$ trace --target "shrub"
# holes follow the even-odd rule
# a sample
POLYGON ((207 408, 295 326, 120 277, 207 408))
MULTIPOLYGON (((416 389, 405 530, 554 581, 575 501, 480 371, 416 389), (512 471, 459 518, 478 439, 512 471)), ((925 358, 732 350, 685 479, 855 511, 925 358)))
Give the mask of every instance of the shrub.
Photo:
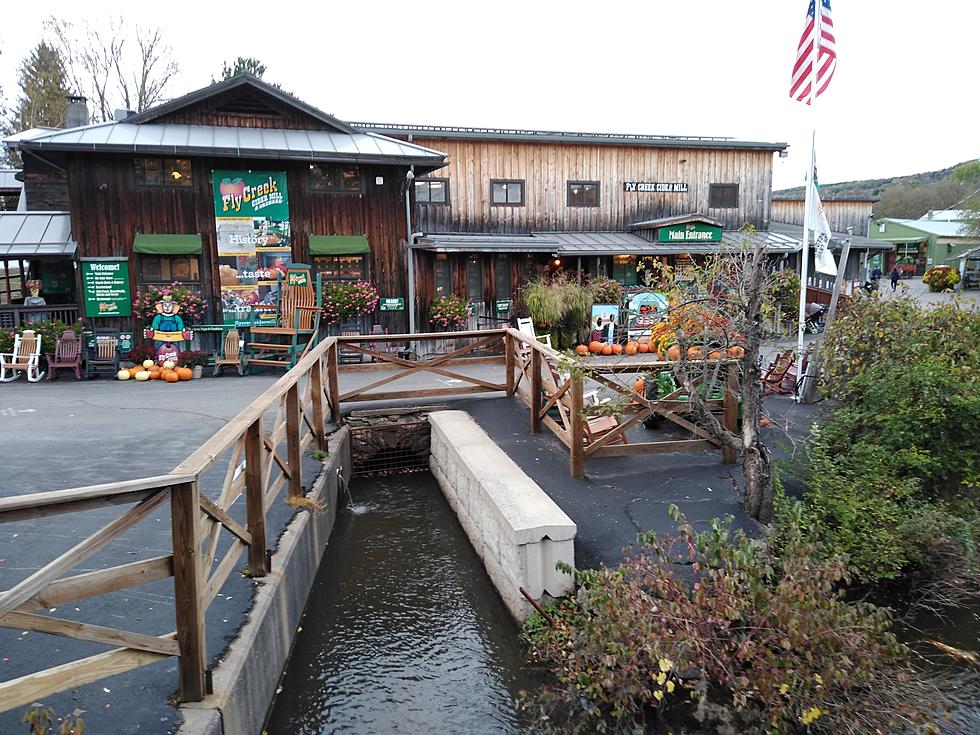
POLYGON ((380 298, 377 289, 369 282, 359 280, 351 282, 327 282, 322 285, 322 312, 327 323, 332 324, 352 320, 359 316, 373 313, 380 298))
POLYGON ((943 702, 939 692, 915 674, 907 649, 893 636, 888 611, 866 603, 848 604, 841 597, 840 587, 848 578, 841 559, 818 560, 799 532, 789 537, 781 559, 773 559, 740 532, 730 533, 728 522, 712 521, 708 531, 696 533, 672 505, 671 512, 679 524, 677 538, 644 536, 642 548, 617 568, 577 573, 580 593, 553 606, 554 628, 535 614, 524 627, 532 661, 548 667, 556 682, 522 699, 524 710, 541 715, 541 724, 557 732, 639 732, 651 725, 651 720, 694 718, 711 731, 749 733, 859 733, 927 729, 933 725, 932 703, 943 702), (691 584, 680 580, 681 568, 690 571, 691 584), (676 563, 686 555, 689 565, 676 563))
POLYGON ((41 368, 45 370, 47 353, 54 353, 56 346, 56 341, 67 329, 73 329, 79 337, 84 329, 81 322, 69 325, 59 320, 43 320, 20 325, 14 329, 8 329, 0 330, 0 352, 10 353, 13 349, 15 335, 20 334, 27 330, 33 330, 41 339, 41 368))
POLYGON ((186 350, 178 354, 178 365, 185 367, 206 366, 208 362, 208 357, 203 351, 197 350, 186 350))
POLYGON ((448 295, 434 299, 429 309, 429 321, 434 327, 448 329, 458 329, 466 326, 471 312, 468 303, 463 297, 456 295, 448 295))
POLYGON ((593 292, 591 288, 578 283, 571 276, 563 275, 550 278, 541 278, 528 284, 522 292, 523 301, 539 332, 543 329, 552 329, 556 331, 556 339, 558 348, 571 347, 580 337, 586 326, 593 302, 593 292))
POLYGON ((960 276, 959 271, 946 265, 939 265, 931 268, 923 275, 923 282, 927 284, 931 292, 938 292, 953 288, 960 280, 960 276))
POLYGON ((132 304, 133 315, 146 321, 150 321, 157 315, 156 304, 165 296, 169 295, 175 304, 180 306, 179 314, 185 323, 190 324, 200 321, 204 318, 206 309, 205 301, 197 292, 177 281, 173 281, 170 285, 163 286, 149 285, 144 290, 138 289, 132 304))
POLYGON ((781 305, 784 309, 798 306, 800 297, 800 277, 793 269, 785 269, 773 273, 768 282, 768 299, 781 305))
POLYGON ((145 344, 137 345, 124 356, 124 359, 132 362, 135 364, 141 364, 147 360, 156 361, 156 354, 152 345, 146 342, 145 344))
POLYGON ((592 302, 596 304, 619 304, 622 298, 623 290, 622 286, 616 281, 608 277, 598 276, 587 285, 592 297, 592 302))

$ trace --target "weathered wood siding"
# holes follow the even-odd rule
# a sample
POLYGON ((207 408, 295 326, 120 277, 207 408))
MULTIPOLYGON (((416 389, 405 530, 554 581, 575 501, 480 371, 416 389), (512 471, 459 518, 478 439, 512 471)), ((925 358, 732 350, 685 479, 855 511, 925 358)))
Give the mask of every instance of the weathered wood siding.
POLYGON ((27 153, 24 157, 23 169, 24 173, 24 194, 26 198, 28 211, 68 211, 69 200, 68 173, 50 165, 33 155, 27 153))
POLYGON ((566 230, 620 230, 637 221, 696 212, 720 219, 726 228, 736 228, 748 221, 761 228, 768 222, 771 191, 772 151, 671 148, 586 144, 497 141, 429 138, 418 136, 412 142, 447 153, 448 165, 430 176, 450 179, 450 206, 416 204, 417 228, 427 232, 471 231, 501 233, 566 230), (521 206, 490 206, 490 179, 521 179, 525 181, 525 204, 521 206), (600 202, 598 208, 567 207, 566 188, 567 181, 600 181, 600 202), (687 182, 688 193, 659 194, 639 192, 624 192, 625 181, 687 182), (708 206, 709 184, 739 184, 738 208, 712 208, 708 206))
MULTIPOLYGON (((873 201, 828 200, 822 202, 831 229, 835 232, 845 233, 848 226, 853 227, 853 235, 866 235, 869 218, 872 213, 873 201)), ((782 222, 802 226, 804 217, 804 201, 774 198, 772 204, 772 211, 771 220, 775 222, 782 222)))
MULTIPOLYGON (((294 262, 312 263, 308 248, 309 235, 366 235, 371 246, 366 274, 383 296, 404 297, 407 293, 403 251, 405 234, 404 201, 401 184, 406 169, 398 167, 362 167, 364 190, 358 194, 326 194, 307 191, 308 164, 299 162, 204 158, 193 159, 193 187, 186 189, 149 188, 135 186, 133 156, 75 154, 68 157, 71 219, 80 257, 131 256, 136 233, 155 234, 199 233, 203 236, 202 279, 212 303, 212 318, 216 318, 220 290, 216 257, 216 236, 211 173, 213 169, 286 170, 294 262), (375 176, 383 176, 384 184, 376 185, 375 176)), ((384 312, 379 321, 394 332, 408 327, 405 312, 384 312)), ((130 269, 135 292, 136 263, 130 269)))

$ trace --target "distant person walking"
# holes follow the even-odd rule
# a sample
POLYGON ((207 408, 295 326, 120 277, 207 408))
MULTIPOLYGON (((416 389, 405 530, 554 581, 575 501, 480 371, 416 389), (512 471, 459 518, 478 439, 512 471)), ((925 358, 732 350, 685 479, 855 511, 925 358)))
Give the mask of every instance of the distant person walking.
POLYGON ((896 291, 898 282, 901 276, 901 274, 896 265, 893 267, 890 273, 891 288, 894 293, 896 291))

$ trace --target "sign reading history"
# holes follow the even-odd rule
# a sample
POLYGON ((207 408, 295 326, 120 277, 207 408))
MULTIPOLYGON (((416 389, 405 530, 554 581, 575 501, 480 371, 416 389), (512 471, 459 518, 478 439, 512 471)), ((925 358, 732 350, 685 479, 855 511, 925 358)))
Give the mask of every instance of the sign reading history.
POLYGON ((722 227, 699 223, 687 223, 683 224, 658 228, 658 242, 720 242, 722 238, 722 227))
POLYGON ((648 182, 626 181, 624 184, 624 192, 663 193, 687 193, 689 190, 687 182, 648 182))
POLYGON ((382 298, 380 301, 380 311, 404 311, 404 298, 399 297, 397 298, 382 298))
POLYGON ((81 269, 81 279, 86 317, 127 317, 132 315, 129 282, 128 261, 124 259, 82 259, 80 263, 81 269))
POLYGON ((255 305, 274 305, 278 302, 277 276, 285 273, 292 260, 288 196, 285 172, 214 170, 212 175, 217 237, 218 264, 224 322, 232 324, 255 305))

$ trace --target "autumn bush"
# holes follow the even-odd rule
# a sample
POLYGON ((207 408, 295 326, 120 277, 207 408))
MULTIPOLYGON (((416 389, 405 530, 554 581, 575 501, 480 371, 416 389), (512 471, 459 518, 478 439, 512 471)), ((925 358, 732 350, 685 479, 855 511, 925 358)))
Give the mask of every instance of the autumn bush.
POLYGON ((778 559, 769 555, 763 546, 728 528, 730 520, 711 522, 709 531, 695 532, 673 505, 670 510, 678 525, 674 537, 643 536, 640 547, 618 567, 578 572, 579 594, 556 604, 550 611, 554 626, 537 614, 524 626, 532 662, 550 671, 551 683, 521 698, 521 707, 543 731, 579 733, 665 731, 665 727, 697 723, 713 733, 806 733, 932 732, 944 697, 914 669, 908 651, 893 635, 888 611, 866 603, 846 603, 841 588, 850 578, 841 558, 821 559, 800 532, 789 538, 778 559))

